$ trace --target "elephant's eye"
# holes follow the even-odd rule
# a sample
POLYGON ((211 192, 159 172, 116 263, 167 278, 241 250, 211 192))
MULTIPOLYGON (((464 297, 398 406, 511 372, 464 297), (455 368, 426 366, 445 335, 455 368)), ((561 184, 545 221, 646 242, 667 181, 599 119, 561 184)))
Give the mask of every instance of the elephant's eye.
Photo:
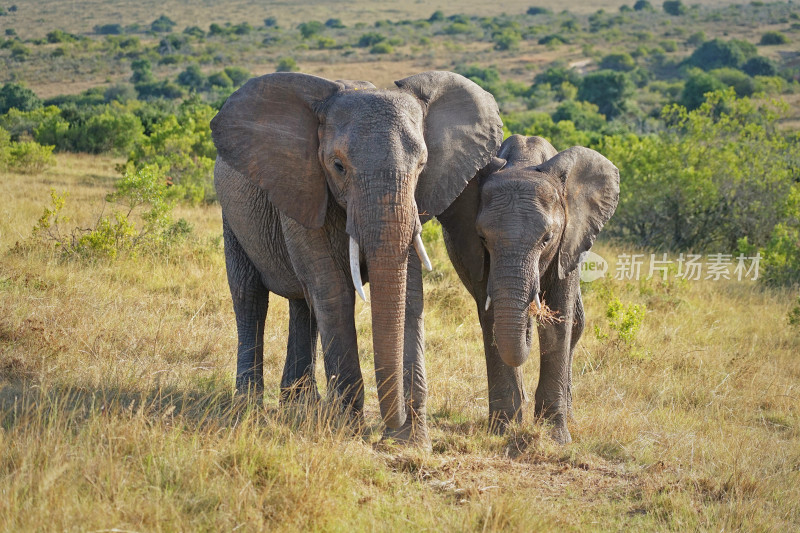
POLYGON ((344 173, 345 171, 344 165, 340 159, 337 158, 333 160, 333 162, 334 168, 340 173, 344 173))
POLYGON ((545 235, 542 241, 543 246, 544 245, 547 245, 550 241, 552 238, 552 234, 548 234, 546 235, 545 235))

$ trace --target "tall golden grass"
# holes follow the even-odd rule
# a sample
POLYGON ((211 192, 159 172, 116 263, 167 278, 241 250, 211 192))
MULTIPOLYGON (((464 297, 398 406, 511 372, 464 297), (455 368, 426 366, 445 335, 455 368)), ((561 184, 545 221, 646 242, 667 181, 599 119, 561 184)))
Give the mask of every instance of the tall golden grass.
MULTIPOLYGON (((284 358, 288 316, 285 300, 271 298, 265 341, 266 396, 263 405, 242 405, 232 397, 236 336, 220 241, 221 227, 218 207, 178 209, 195 226, 192 240, 168 255, 106 260, 65 259, 55 250, 24 245, 49 196, 50 187, 70 192, 66 207, 77 225, 92 223, 114 179, 114 159, 60 154, 57 167, 39 176, 0 175, 0 530, 367 530, 526 531, 547 529, 720 530, 791 530, 800 527, 800 339, 784 319, 797 295, 764 289, 753 282, 596 281, 585 288, 587 328, 575 353, 573 443, 561 448, 548 439, 546 425, 529 414, 502 437, 487 433, 487 392, 480 331, 473 303, 450 266, 440 239, 428 245, 435 269, 425 276, 427 355, 433 449, 431 454, 379 444, 381 430, 372 366, 369 310, 361 303, 357 309, 360 354, 367 385, 367 430, 356 436, 323 406, 297 414, 278 408, 278 387, 284 358), (646 316, 633 345, 594 334, 595 327, 609 332, 605 311, 610 297, 647 306, 646 316)), ((524 369, 529 395, 535 390, 538 365, 534 356, 524 369)), ((594 250, 610 260, 623 249, 600 244, 594 250)))

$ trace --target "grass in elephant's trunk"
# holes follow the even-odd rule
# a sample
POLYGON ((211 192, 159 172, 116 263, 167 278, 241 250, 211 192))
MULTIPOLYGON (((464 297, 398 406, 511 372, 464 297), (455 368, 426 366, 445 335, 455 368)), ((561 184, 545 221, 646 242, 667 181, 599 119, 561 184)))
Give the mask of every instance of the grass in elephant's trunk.
POLYGON ((552 324, 564 322, 564 318, 559 316, 560 312, 551 310, 544 299, 541 299, 541 307, 538 307, 535 301, 530 303, 528 310, 529 316, 535 318, 537 324, 552 324))

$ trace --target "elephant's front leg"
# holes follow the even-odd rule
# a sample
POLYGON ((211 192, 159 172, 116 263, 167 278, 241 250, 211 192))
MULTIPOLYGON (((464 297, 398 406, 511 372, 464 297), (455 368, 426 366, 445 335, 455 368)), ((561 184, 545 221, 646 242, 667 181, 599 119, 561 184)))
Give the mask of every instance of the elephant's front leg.
POLYGON ((319 395, 315 378, 316 349, 318 332, 316 319, 310 309, 305 299, 291 299, 289 303, 290 316, 289 327, 289 337, 287 345, 287 354, 280 387, 281 391, 281 403, 286 403, 298 401, 319 401, 319 395))
POLYGON ((489 422, 490 430, 502 434, 510 422, 514 421, 518 423, 521 419, 524 405, 527 401, 527 396, 524 388, 522 368, 506 365, 500 357, 494 337, 494 318, 493 307, 485 311, 485 304, 478 304, 478 312, 482 329, 487 371, 489 403, 489 422))
POLYGON ((403 381, 408 415, 405 424, 396 430, 387 429, 384 436, 429 449, 431 444, 428 432, 426 413, 427 387, 424 352, 423 291, 420 259, 412 250, 409 255, 407 275, 406 309, 404 331, 403 381))
POLYGON ((547 288, 543 298, 550 309, 557 313, 558 321, 540 324, 538 328, 540 349, 540 376, 535 398, 535 411, 537 416, 543 416, 552 422, 554 426, 552 435, 555 440, 562 444, 570 442, 571 438, 567 425, 571 393, 570 372, 572 345, 572 331, 574 326, 576 306, 576 299, 579 289, 579 272, 577 268, 564 279, 550 284, 542 284, 547 288))
POLYGON ((236 389, 239 394, 251 393, 260 398, 263 393, 263 334, 268 305, 268 292, 261 280, 260 275, 223 218, 223 234, 225 247, 226 269, 236 318, 238 339, 237 357, 236 389))

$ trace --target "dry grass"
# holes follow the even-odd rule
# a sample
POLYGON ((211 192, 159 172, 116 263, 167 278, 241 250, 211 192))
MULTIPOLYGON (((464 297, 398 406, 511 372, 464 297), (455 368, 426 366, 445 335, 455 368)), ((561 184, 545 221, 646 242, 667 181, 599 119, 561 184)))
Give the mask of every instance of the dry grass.
MULTIPOLYGON (((357 307, 362 361, 367 383, 368 431, 356 437, 322 409, 298 417, 277 408, 277 391, 285 350, 287 308, 284 300, 272 297, 266 333, 265 368, 268 390, 263 407, 239 405, 232 400, 235 330, 224 270, 218 208, 185 208, 179 213, 194 224, 195 241, 170 256, 108 262, 66 261, 45 250, 8 251, 27 236, 47 201, 50 186, 71 191, 67 206, 77 218, 92 218, 114 178, 112 159, 64 155, 56 168, 40 176, 0 175, 4 200, 0 213, 0 526, 0 530, 363 530, 527 531, 545 529, 791 530, 800 527, 800 359, 800 340, 784 319, 795 295, 764 290, 752 283, 720 282, 676 283, 597 281, 584 291, 588 325, 575 357, 573 444, 560 448, 547 438, 547 427, 530 416, 502 437, 487 434, 487 395, 481 337, 474 306, 449 265, 441 240, 427 247, 436 269, 425 276, 427 347, 433 454, 377 446, 380 430, 372 365, 368 307, 357 307), (593 326, 604 326, 607 295, 648 306, 644 324, 633 346, 597 339, 593 326)), ((536 388, 536 358, 524 367, 529 394, 536 388)), ((608 259, 619 250, 599 245, 595 250, 608 259)))

